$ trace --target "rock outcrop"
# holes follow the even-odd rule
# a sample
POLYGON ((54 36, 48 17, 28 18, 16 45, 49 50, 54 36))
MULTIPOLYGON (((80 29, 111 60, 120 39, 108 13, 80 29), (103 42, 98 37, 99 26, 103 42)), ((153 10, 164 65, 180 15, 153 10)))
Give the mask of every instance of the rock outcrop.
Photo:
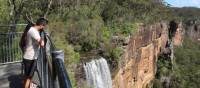
MULTIPOLYGON (((162 52, 166 50, 165 48, 167 45, 169 41, 168 34, 168 25, 164 23, 157 23, 157 24, 149 26, 143 27, 145 26, 141 26, 135 34, 131 37, 127 47, 126 48, 126 49, 120 60, 119 65, 119 70, 113 79, 113 88, 143 88, 145 87, 154 79, 156 71, 156 64, 158 55, 162 52)), ((182 29, 182 25, 179 25, 175 34, 175 38, 173 40, 175 45, 180 45, 182 40, 182 29)))
POLYGON ((198 41, 200 44, 200 22, 191 22, 187 24, 186 25, 186 32, 185 30, 186 34, 185 32, 186 36, 187 37, 193 40, 194 41, 198 41))
POLYGON ((176 47, 177 46, 181 45, 183 41, 183 37, 184 33, 182 23, 179 23, 178 26, 177 31, 176 29, 175 35, 173 39, 173 43, 176 47))

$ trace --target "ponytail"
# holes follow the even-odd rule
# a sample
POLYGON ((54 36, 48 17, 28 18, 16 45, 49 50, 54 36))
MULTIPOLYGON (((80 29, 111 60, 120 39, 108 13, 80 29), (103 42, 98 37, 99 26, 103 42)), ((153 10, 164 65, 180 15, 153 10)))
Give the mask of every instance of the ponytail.
POLYGON ((29 30, 33 25, 34 24, 28 24, 25 28, 19 43, 19 45, 23 53, 24 53, 26 45, 27 37, 27 33, 29 30))

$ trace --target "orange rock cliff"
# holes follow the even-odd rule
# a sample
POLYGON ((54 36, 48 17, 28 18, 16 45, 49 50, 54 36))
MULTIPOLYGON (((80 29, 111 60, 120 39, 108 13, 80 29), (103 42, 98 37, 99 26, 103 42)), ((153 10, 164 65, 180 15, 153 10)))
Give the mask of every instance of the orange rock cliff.
MULTIPOLYGON (((113 79, 113 88, 144 88, 151 83, 155 76, 156 72, 156 66, 158 55, 162 53, 164 51, 169 40, 168 35, 168 25, 165 23, 156 23, 156 24, 144 27, 144 26, 139 27, 138 31, 134 34, 133 34, 129 40, 128 46, 126 48, 119 62, 119 70, 115 75, 113 79)), ((181 45, 183 39, 182 38, 182 27, 181 23, 177 25, 178 27, 175 33, 175 35, 173 39, 174 43, 174 45, 181 45)))

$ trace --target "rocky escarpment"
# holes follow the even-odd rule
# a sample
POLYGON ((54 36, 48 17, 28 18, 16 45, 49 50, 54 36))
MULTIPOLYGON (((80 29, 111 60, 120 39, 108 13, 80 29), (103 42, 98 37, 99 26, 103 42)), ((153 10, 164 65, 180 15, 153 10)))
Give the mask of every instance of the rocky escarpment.
POLYGON ((167 52, 168 51, 166 47, 167 47, 168 43, 171 41, 173 41, 175 45, 180 45, 182 40, 182 25, 176 25, 175 36, 172 40, 170 40, 168 36, 170 31, 168 31, 169 28, 167 24, 165 23, 158 23, 153 25, 144 27, 145 26, 142 26, 139 28, 137 33, 136 33, 131 37, 127 47, 122 56, 119 63, 119 70, 116 74, 113 79, 113 88, 143 88, 145 87, 154 79, 156 71, 156 64, 158 55, 163 52, 167 52))
POLYGON ((188 21, 188 23, 186 23, 185 27, 186 25, 186 31, 185 32, 186 36, 194 41, 196 41, 200 42, 200 22, 194 21, 196 20, 190 20, 192 21, 188 21))

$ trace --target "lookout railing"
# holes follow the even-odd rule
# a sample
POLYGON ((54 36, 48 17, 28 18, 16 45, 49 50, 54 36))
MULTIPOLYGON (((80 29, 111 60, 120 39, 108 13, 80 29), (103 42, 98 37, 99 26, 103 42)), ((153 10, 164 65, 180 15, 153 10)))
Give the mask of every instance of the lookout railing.
MULTIPOLYGON (((37 61, 37 68, 34 74, 33 81, 41 88, 72 88, 72 86, 67 72, 66 68, 64 64, 64 51, 60 50, 57 50, 56 47, 51 40, 51 38, 43 32, 41 32, 41 35, 43 39, 44 39, 46 43, 45 44, 46 47, 44 48, 40 48, 39 51, 39 55, 37 61)), ((19 47, 19 42, 22 35, 22 32, 12 32, 8 33, 0 33, 0 65, 8 64, 13 63, 20 63, 22 60, 22 53, 19 47)), ((23 69, 23 64, 22 67, 23 69)))

